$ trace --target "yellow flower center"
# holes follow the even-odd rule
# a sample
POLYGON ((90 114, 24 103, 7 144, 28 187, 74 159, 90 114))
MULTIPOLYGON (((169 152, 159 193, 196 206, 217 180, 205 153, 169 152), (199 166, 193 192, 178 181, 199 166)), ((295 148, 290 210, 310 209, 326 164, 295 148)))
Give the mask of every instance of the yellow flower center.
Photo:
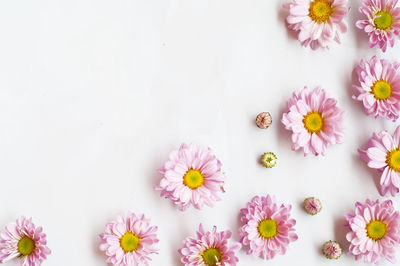
POLYGON ((329 0, 316 0, 310 3, 309 13, 309 17, 314 21, 317 23, 323 23, 328 22, 334 11, 332 6, 329 0))
POLYGON ((18 246, 18 252, 24 256, 26 256, 31 255, 35 250, 36 246, 35 242, 32 238, 25 236, 24 237, 20 239, 17 246, 18 246))
POLYGON ((137 250, 141 241, 140 237, 135 234, 131 232, 126 232, 120 239, 120 245, 124 252, 126 253, 130 252, 135 251, 137 250))
POLYGON ((400 149, 398 148, 396 149, 394 149, 387 154, 386 162, 391 169, 397 172, 400 172, 400 149))
POLYGON ((278 225, 276 221, 272 219, 265 219, 261 221, 260 222, 258 226, 258 231, 260 235, 261 236, 266 239, 268 239, 272 238, 276 236, 278 232, 278 225))
POLYGON ((187 171, 183 178, 183 183, 188 187, 191 189, 195 189, 203 185, 204 183, 204 177, 199 170, 198 170, 191 169, 187 171))
POLYGON ((367 224, 366 228, 367 232, 367 236, 371 239, 375 241, 379 241, 379 240, 383 239, 387 232, 387 224, 388 223, 377 220, 373 220, 367 224))
POLYGON ((319 133, 322 129, 323 131, 324 124, 324 120, 322 116, 319 112, 310 112, 304 117, 303 122, 304 125, 308 132, 313 133, 319 133))
POLYGON ((377 29, 383 30, 387 30, 391 28, 393 24, 393 17, 389 12, 385 11, 380 11, 375 15, 374 24, 377 29))
POLYGON ((208 265, 212 266, 217 265, 218 262, 222 262, 222 255, 219 249, 218 248, 210 247, 202 252, 201 255, 205 264, 208 265))
POLYGON ((391 84, 386 81, 382 80, 379 80, 375 82, 371 89, 372 91, 372 93, 377 100, 384 100, 388 99, 391 95, 392 93, 392 89, 391 84))

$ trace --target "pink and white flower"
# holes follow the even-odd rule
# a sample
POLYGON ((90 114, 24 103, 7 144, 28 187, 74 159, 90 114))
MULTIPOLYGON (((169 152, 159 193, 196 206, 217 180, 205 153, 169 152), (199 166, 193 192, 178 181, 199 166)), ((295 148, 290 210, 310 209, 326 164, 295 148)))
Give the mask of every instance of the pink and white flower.
POLYGON ((292 131, 292 150, 303 149, 305 155, 311 152, 315 155, 325 155, 327 146, 342 143, 344 138, 344 128, 343 123, 344 111, 336 105, 337 101, 333 98, 329 98, 324 90, 320 86, 311 91, 306 87, 298 92, 294 92, 292 97, 287 102, 287 112, 283 114, 282 121, 286 129, 292 131))
POLYGON ((343 34, 347 32, 347 24, 344 19, 348 14, 349 9, 347 0, 291 0, 291 2, 284 5, 285 8, 289 10, 289 15, 286 20, 289 28, 298 32, 298 39, 305 47, 309 46, 314 50, 318 48, 328 48, 330 44, 333 40, 340 44, 340 34, 343 34))
POLYGON ((359 80, 360 86, 353 86, 357 93, 353 98, 363 103, 365 112, 368 115, 372 115, 376 118, 385 117, 394 121, 398 119, 400 108, 400 64, 396 62, 392 63, 383 59, 380 60, 375 56, 368 60, 361 60, 360 64, 355 68, 359 80))
POLYGON ((398 126, 395 131, 393 136, 386 131, 382 131, 378 133, 374 133, 367 145, 365 150, 359 149, 360 158, 366 162, 370 168, 377 169, 382 172, 380 181, 381 189, 381 194, 384 195, 389 192, 393 196, 399 193, 400 185, 400 126, 398 126))
POLYGON ((371 48, 377 46, 384 52, 386 51, 388 46, 393 47, 396 39, 400 38, 400 7, 396 7, 398 3, 398 0, 363 0, 362 5, 360 8, 360 12, 366 16, 366 19, 357 21, 356 24, 357 27, 364 30, 369 36, 369 45, 371 48))
POLYGON ((311 215, 315 215, 321 211, 322 209, 322 204, 320 200, 316 198, 312 197, 309 197, 304 200, 303 205, 307 213, 311 215))
POLYGON ((46 234, 43 233, 42 227, 36 227, 32 221, 32 218, 26 218, 21 216, 14 222, 7 225, 4 231, 1 232, 0 237, 0 263, 5 263, 10 260, 14 259, 18 259, 18 265, 25 266, 40 266, 51 252, 47 245, 46 234))
POLYGON ((146 219, 144 215, 138 215, 129 212, 124 216, 118 215, 117 220, 106 224, 105 232, 100 235, 101 241, 100 250, 104 251, 108 258, 107 258, 106 262, 117 266, 126 266, 139 265, 151 261, 150 255, 159 253, 156 245, 159 241, 156 234, 157 227, 150 224, 150 219, 146 219))
POLYGON ((240 218, 244 225, 239 230, 240 242, 249 248, 246 254, 252 254, 262 259, 269 260, 274 258, 278 254, 283 255, 286 253, 289 243, 298 239, 297 235, 294 228, 296 221, 290 218, 291 205, 286 206, 284 205, 278 206, 275 198, 268 195, 264 197, 255 196, 249 203, 248 201, 246 208, 241 209, 240 214, 240 218))
POLYGON ((345 238, 350 242, 349 253, 354 254, 356 260, 362 259, 364 262, 377 264, 384 258, 395 264, 395 252, 400 246, 400 217, 399 212, 394 210, 392 201, 388 200, 381 203, 379 200, 373 201, 367 199, 365 203, 356 202, 355 207, 355 212, 344 214, 347 221, 346 226, 350 229, 345 238))
POLYGON ((201 209, 205 205, 212 207, 216 201, 222 200, 219 195, 223 190, 223 186, 226 178, 225 173, 221 171, 222 164, 216 157, 210 148, 204 149, 195 144, 182 144, 179 149, 171 152, 168 160, 159 171, 163 176, 159 184, 155 189, 161 191, 161 197, 165 197, 171 199, 174 204, 178 205, 180 211, 185 211, 191 204, 197 209, 201 209))
POLYGON ((342 249, 339 243, 335 241, 328 241, 323 244, 323 246, 322 251, 326 258, 331 259, 338 259, 342 254, 342 249))
POLYGON ((198 232, 196 232, 196 237, 189 237, 184 240, 182 244, 182 248, 178 251, 182 256, 181 260, 184 265, 189 266, 217 265, 224 266, 233 266, 237 264, 239 260, 235 254, 241 247, 240 243, 229 244, 232 234, 231 230, 218 232, 216 226, 213 227, 212 231, 205 231, 201 223, 198 232))

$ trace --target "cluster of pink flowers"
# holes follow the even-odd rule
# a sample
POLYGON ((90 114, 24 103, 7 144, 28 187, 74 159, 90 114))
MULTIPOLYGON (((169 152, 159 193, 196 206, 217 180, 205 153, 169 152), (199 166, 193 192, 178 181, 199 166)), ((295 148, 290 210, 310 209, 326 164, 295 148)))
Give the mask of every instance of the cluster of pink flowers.
MULTIPOLYGON (((348 28, 345 19, 349 13, 348 0, 290 0, 292 1, 283 5, 290 12, 286 20, 289 29, 296 31, 298 34, 298 39, 304 47, 310 46, 314 50, 320 48, 329 48, 329 44, 333 41, 340 43, 340 34, 346 33, 348 28)), ((400 7, 397 6, 399 0, 363 0, 360 11, 366 18, 356 22, 356 27, 365 31, 369 36, 369 45, 371 48, 377 46, 384 52, 386 51, 388 46, 393 47, 396 39, 400 39, 400 7)))
MULTIPOLYGON (((237 253, 243 246, 249 254, 267 260, 286 253, 290 243, 298 239, 295 229, 296 220, 291 217, 291 205, 278 204, 274 196, 254 196, 240 212, 241 225, 238 231, 239 240, 234 242, 231 231, 217 231, 216 225, 208 232, 201 223, 195 236, 187 237, 178 251, 183 264, 189 266, 206 265, 235 266, 239 261, 237 253)), ((222 164, 209 147, 205 149, 195 144, 182 144, 179 149, 171 152, 168 159, 159 170, 162 177, 155 190, 160 191, 160 196, 169 199, 182 212, 191 207, 199 210, 206 206, 212 207, 220 200, 223 193, 226 176, 222 169, 222 164)), ((287 130, 291 131, 292 151, 302 150, 303 154, 326 155, 328 147, 344 142, 344 110, 339 107, 336 99, 329 96, 321 86, 311 89, 305 87, 293 93, 286 103, 286 111, 282 114, 281 122, 287 130)), ((400 248, 400 213, 394 209, 392 201, 374 201, 367 199, 365 203, 356 202, 354 212, 345 214, 346 225, 349 230, 345 238, 350 242, 349 253, 354 255, 355 259, 378 264, 383 258, 394 263, 396 249, 400 248)), ((333 41, 340 43, 341 37, 349 29, 345 19, 349 15, 348 0, 291 0, 283 6, 289 13, 286 19, 288 28, 296 32, 302 45, 311 49, 328 48, 333 41)), ((99 235, 101 242, 99 249, 105 253, 107 263, 122 266, 148 264, 158 252, 157 226, 152 225, 150 220, 143 215, 129 212, 106 224, 104 232, 99 235)), ((358 79, 357 84, 353 84, 353 99, 362 103, 366 114, 376 119, 385 118, 394 122, 400 117, 400 63, 374 57, 361 60, 355 69, 358 79)), ((40 266, 51 252, 47 245, 46 234, 29 219, 22 216, 8 225, 0 235, 0 264, 15 259, 23 266, 40 266)), ((360 157, 368 166, 381 172, 380 187, 381 194, 394 196, 400 193, 400 125, 392 135, 384 130, 373 134, 364 148, 358 150, 360 157)), ((400 8, 397 0, 363 0, 359 10, 364 17, 355 25, 369 35, 369 47, 377 47, 384 52, 400 38, 400 8)), ((328 241, 322 246, 323 254, 329 259, 338 259, 342 254, 342 248, 337 241, 328 241)), ((322 205, 318 199, 311 197, 304 200, 304 209, 313 216, 321 211, 322 205)), ((272 122, 271 113, 263 112, 257 116, 256 123, 259 128, 268 128, 272 122)), ((263 162, 267 168, 274 167, 277 158, 273 152, 264 153, 263 162)))

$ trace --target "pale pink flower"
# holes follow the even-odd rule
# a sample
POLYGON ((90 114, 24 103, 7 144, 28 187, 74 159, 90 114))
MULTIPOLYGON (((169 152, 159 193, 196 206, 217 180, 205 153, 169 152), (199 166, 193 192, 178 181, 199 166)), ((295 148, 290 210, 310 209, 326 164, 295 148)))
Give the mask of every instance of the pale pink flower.
POLYGON ((322 204, 320 200, 316 198, 312 197, 311 197, 304 199, 303 205, 305 209, 308 214, 315 215, 320 212, 322 208, 322 204))
POLYGON ((382 131, 378 133, 374 133, 367 145, 365 150, 359 149, 360 158, 366 162, 370 168, 377 169, 382 172, 380 180, 381 190, 381 194, 384 195, 388 192, 393 196, 399 193, 400 185, 400 126, 398 126, 395 131, 393 137, 386 131, 382 131))
POLYGON ((296 220, 290 218, 291 205, 286 206, 284 205, 278 206, 275 198, 268 195, 264 197, 255 196, 249 203, 248 201, 246 208, 241 209, 240 214, 240 218, 244 225, 239 230, 240 242, 249 248, 246 254, 252 254, 262 259, 269 260, 274 258, 278 254, 283 255, 286 253, 289 243, 298 239, 294 226, 296 224, 296 220))
POLYGON ((336 105, 337 101, 333 98, 329 98, 324 90, 320 86, 311 91, 306 87, 298 92, 294 92, 292 97, 287 102, 287 112, 283 114, 282 121, 286 129, 292 131, 292 150, 303 149, 305 155, 311 152, 315 155, 325 155, 327 147, 334 144, 342 143, 344 138, 344 128, 343 123, 344 111, 336 105))
POLYGON ((359 80, 360 86, 353 86, 357 93, 353 98, 363 103, 365 113, 368 115, 372 115, 376 118, 384 117, 395 121, 399 117, 400 105, 400 64, 396 62, 392 63, 383 59, 380 60, 375 56, 368 60, 361 60, 360 64, 355 68, 359 80))
POLYGON ((329 48, 329 45, 333 40, 340 44, 340 34, 343 34, 347 32, 347 24, 344 20, 348 13, 349 9, 347 0, 291 0, 291 2, 284 5, 285 8, 289 10, 289 15, 286 20, 289 28, 298 32, 298 39, 305 47, 309 46, 314 50, 318 48, 329 48))
POLYGON ((196 237, 189 237, 184 240, 182 244, 182 248, 177 251, 182 255, 181 261, 185 266, 201 266, 210 265, 229 266, 233 266, 237 264, 239 260, 235 254, 241 247, 240 243, 229 244, 232 234, 231 230, 218 232, 216 226, 213 227, 212 231, 204 231, 202 224, 200 224, 198 233, 196 231, 196 237))
POLYGON ((339 243, 335 241, 328 241, 324 243, 322 250, 326 258, 331 259, 338 259, 342 254, 342 249, 339 243))
POLYGON ((14 222, 7 225, 4 231, 1 232, 0 247, 0 263, 4 263, 15 258, 18 260, 18 265, 25 266, 37 266, 41 265, 43 261, 47 259, 47 256, 52 253, 47 246, 46 236, 43 232, 42 227, 36 227, 32 221, 32 218, 26 218, 21 216, 14 222))
POLYGON ((366 16, 366 19, 357 21, 356 24, 357 27, 364 30, 369 36, 369 45, 371 48, 377 46, 384 52, 386 51, 388 46, 393 47, 397 38, 400 38, 400 8, 396 6, 399 0, 363 0, 362 5, 360 8, 360 12, 366 16))
POLYGON ((365 204, 356 201, 355 208, 355 212, 345 214, 346 221, 346 225, 351 231, 347 233, 346 238, 350 243, 349 252, 355 255, 356 260, 362 259, 365 262, 378 264, 382 258, 384 258, 395 264, 395 252, 400 246, 400 219, 399 212, 394 210, 392 201, 388 200, 381 203, 379 200, 373 201, 367 199, 365 204))
POLYGON ((192 204, 196 209, 200 209, 205 205, 212 207, 216 201, 220 200, 219 194, 223 191, 223 187, 225 179, 225 173, 221 171, 222 164, 216 157, 210 148, 203 149, 195 144, 182 144, 179 149, 171 152, 168 160, 159 171, 163 176, 159 185, 154 188, 161 191, 161 197, 165 197, 171 199, 174 204, 178 205, 180 211, 184 211, 192 204))
POLYGON ((147 263, 151 260, 150 255, 159 253, 156 245, 159 241, 156 234, 157 227, 150 224, 150 219, 146 219, 144 215, 137 215, 129 212, 124 216, 118 215, 117 220, 106 224, 105 232, 100 235, 101 241, 100 250, 104 251, 108 258, 107 258, 106 262, 116 266, 134 266, 147 263))

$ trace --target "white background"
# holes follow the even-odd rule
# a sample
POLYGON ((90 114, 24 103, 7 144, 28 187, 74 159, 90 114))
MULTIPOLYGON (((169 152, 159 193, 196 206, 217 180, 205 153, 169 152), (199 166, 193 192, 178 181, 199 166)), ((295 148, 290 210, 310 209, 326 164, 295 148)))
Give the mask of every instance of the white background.
MULTIPOLYGON (((342 38, 342 45, 332 44, 330 50, 313 51, 302 47, 285 25, 286 12, 281 8, 284 1, 270 0, 63 0, 2 0, 0 4, 0 217, 1 229, 20 215, 32 216, 36 224, 44 227, 52 253, 43 265, 104 265, 105 256, 98 250, 100 234, 106 223, 128 210, 146 214, 158 228, 160 254, 153 256, 152 266, 181 265, 177 250, 186 236, 193 235, 201 222, 209 229, 216 224, 220 230, 232 230, 237 241, 238 212, 255 195, 275 194, 280 203, 292 204, 299 240, 291 244, 287 254, 267 262, 239 251, 240 265, 250 266, 267 264, 272 266, 307 265, 365 265, 347 254, 337 261, 329 261, 320 254, 321 245, 328 240, 338 240, 346 247, 343 212, 353 211, 355 201, 382 198, 378 193, 379 173, 366 167, 357 154, 357 148, 365 144, 373 132, 386 129, 393 134, 395 123, 385 120, 375 120, 364 115, 361 104, 351 99, 354 76, 351 72, 361 58, 368 58, 375 54, 391 60, 400 60, 400 44, 383 54, 377 49, 368 49, 366 35, 353 25, 361 16, 358 12, 360 1, 351 1, 352 9, 348 18, 349 30, 342 38), (204 146, 210 146, 221 160, 228 177, 222 201, 213 208, 181 212, 153 189, 161 177, 156 171, 167 159, 170 151, 179 147, 180 143, 192 141, 204 146), (347 110, 345 121, 347 129, 345 143, 329 148, 326 157, 303 156, 302 152, 291 152, 290 133, 285 130, 280 121, 286 102, 293 90, 300 90, 305 85, 314 86, 321 85, 347 110), (320 197, 324 210, 316 216, 308 216, 301 208, 302 199, 309 196, 320 197), (255 115, 268 110, 273 116, 273 125, 268 130, 259 130, 254 123, 255 115), (258 162, 260 154, 271 150, 278 155, 278 163, 274 169, 263 168, 258 162)), ((400 208, 399 197, 391 200, 400 208)))

